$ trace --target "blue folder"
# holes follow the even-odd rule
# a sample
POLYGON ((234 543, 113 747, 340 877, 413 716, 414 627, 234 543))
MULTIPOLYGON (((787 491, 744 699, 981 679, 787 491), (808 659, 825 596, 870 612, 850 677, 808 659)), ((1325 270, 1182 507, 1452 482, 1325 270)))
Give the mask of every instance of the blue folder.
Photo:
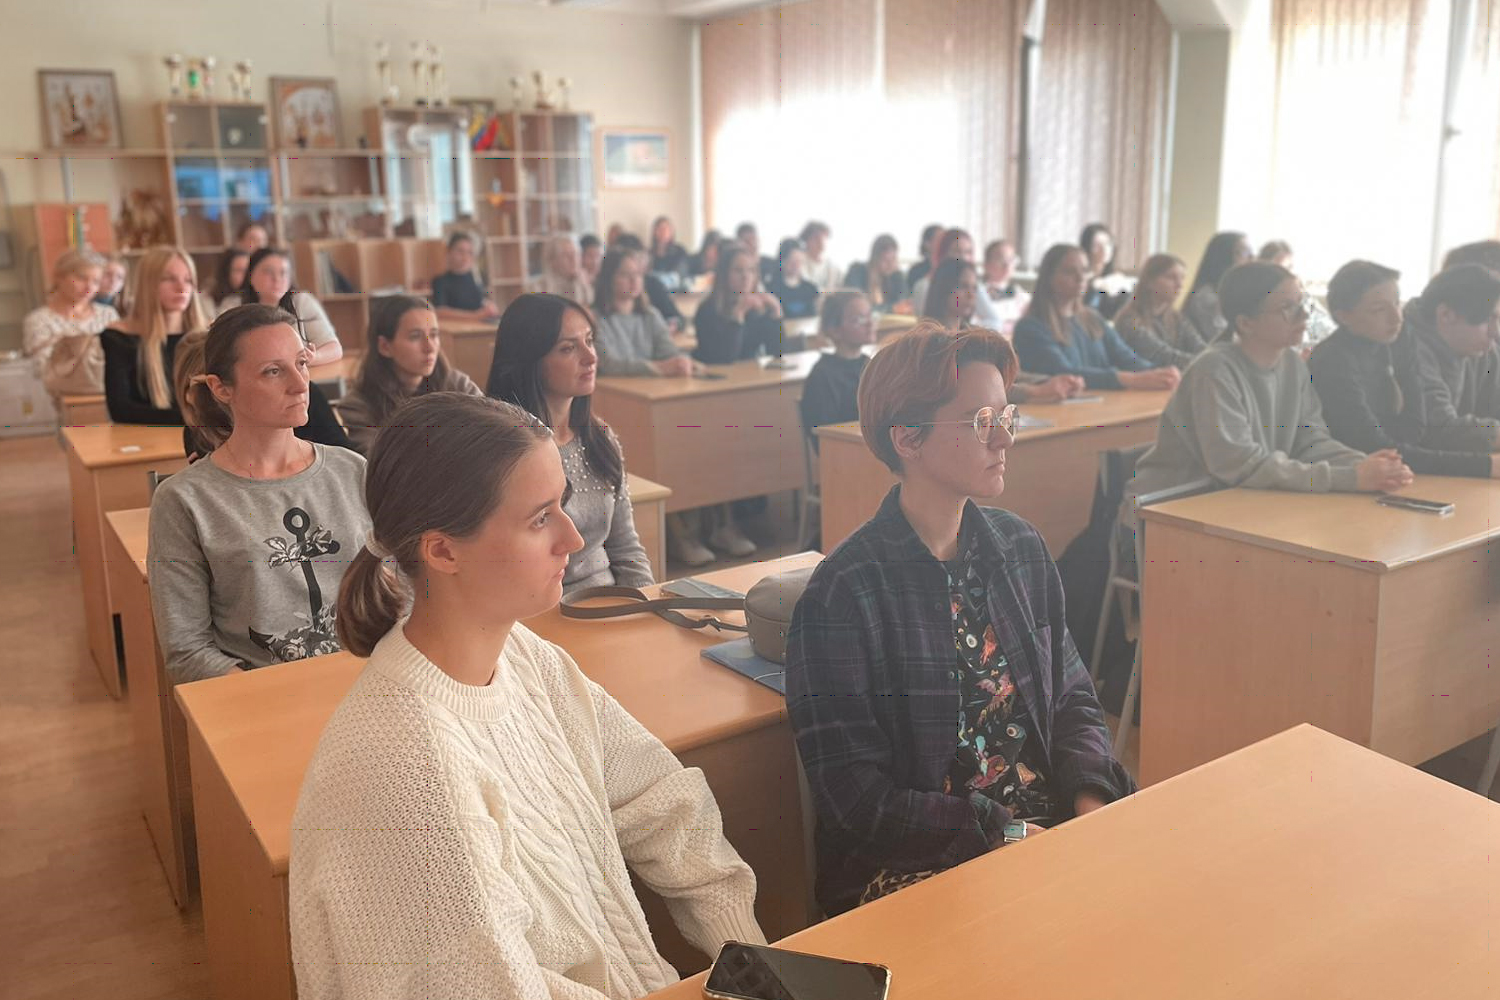
POLYGON ((724 666, 785 696, 785 683, 784 666, 765 659, 755 654, 747 637, 704 648, 700 653, 704 658, 724 666))

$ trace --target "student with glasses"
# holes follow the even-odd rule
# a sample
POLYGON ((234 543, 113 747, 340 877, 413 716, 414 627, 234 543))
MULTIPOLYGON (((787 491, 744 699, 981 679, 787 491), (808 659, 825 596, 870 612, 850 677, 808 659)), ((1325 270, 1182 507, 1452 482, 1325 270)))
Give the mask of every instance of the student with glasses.
POLYGON ((1156 444, 1140 461, 1121 516, 1128 523, 1134 523, 1134 497, 1208 478, 1221 487, 1245 487, 1309 492, 1394 490, 1412 482, 1412 473, 1395 449, 1382 449, 1368 455, 1338 442, 1327 430, 1320 402, 1297 350, 1302 341, 1309 313, 1307 299, 1297 278, 1281 266, 1251 261, 1228 270, 1217 290, 1229 334, 1210 345, 1189 368, 1161 416, 1156 444))
POLYGON ((1065 623, 1061 580, 1039 532, 1014 514, 973 502, 1003 494, 1007 456, 1019 425, 1008 395, 1019 366, 1008 341, 992 330, 952 332, 926 321, 885 347, 868 363, 859 388, 859 416, 866 445, 899 479, 874 516, 816 567, 787 635, 787 703, 817 814, 818 899, 831 916, 1116 800, 1135 788, 1126 770, 1112 758, 1102 710, 1065 623))

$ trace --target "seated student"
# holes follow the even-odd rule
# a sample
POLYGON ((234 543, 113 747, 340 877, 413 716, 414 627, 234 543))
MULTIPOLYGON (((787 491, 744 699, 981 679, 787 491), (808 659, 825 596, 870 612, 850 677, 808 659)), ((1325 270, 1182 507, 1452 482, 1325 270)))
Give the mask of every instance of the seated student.
MULTIPOLYGON (((671 332, 675 333, 683 330, 686 324, 685 318, 678 308, 672 295, 662 280, 648 270, 643 277, 643 287, 648 302, 659 313, 671 332)), ((622 233, 611 245, 611 249, 618 249, 645 254, 645 247, 638 237, 628 233, 622 233)))
POLYGON ((929 275, 936 263, 938 243, 947 230, 944 226, 936 224, 928 224, 921 232, 918 243, 920 259, 907 273, 908 290, 914 295, 917 284, 929 275))
POLYGON ((1293 250, 1289 243, 1281 240, 1271 240, 1262 245, 1257 255, 1257 260, 1278 265, 1290 271, 1293 270, 1294 256, 1293 250))
MULTIPOLYGON (((975 254, 973 240, 966 231, 959 229, 949 229, 944 232, 938 243, 933 265, 934 269, 944 261, 952 259, 973 263, 975 254)), ((995 329, 1001 324, 1001 320, 982 285, 976 285, 974 320, 975 324, 988 329, 995 329)), ((933 276, 929 274, 915 283, 913 291, 913 304, 917 311, 923 309, 929 294, 929 286, 933 276)))
POLYGON ((102 269, 99 287, 96 293, 95 300, 98 304, 113 307, 117 312, 122 314, 127 310, 126 295, 127 269, 123 258, 117 254, 110 254, 104 257, 105 262, 102 269))
POLYGON ((704 275, 712 275, 716 269, 719 249, 724 240, 722 233, 716 229, 710 229, 705 234, 698 251, 689 257, 688 274, 691 278, 698 278, 704 275))
POLYGON ((267 247, 255 252, 250 257, 241 289, 225 298, 220 305, 222 311, 244 304, 259 304, 277 305, 297 319, 297 328, 311 349, 310 361, 312 365, 330 364, 343 358, 343 349, 335 329, 322 305, 316 297, 292 284, 291 260, 285 250, 267 247))
POLYGON ((1014 275, 1019 257, 1014 246, 1009 240, 1001 239, 991 242, 985 249, 983 264, 982 285, 999 321, 996 330, 1009 339, 1013 334, 1014 326, 1024 314, 1030 301, 1030 294, 1015 282, 1014 275))
POLYGON ((906 279, 900 268, 897 240, 889 234, 879 234, 872 243, 868 261, 852 263, 843 281, 846 288, 855 289, 864 293, 877 313, 889 313, 907 297, 906 279))
POLYGON ((437 392, 407 402, 376 441, 364 489, 374 529, 365 549, 356 555, 339 594, 338 629, 347 649, 370 660, 330 720, 306 771, 293 822, 288 887, 292 954, 299 998, 525 997, 629 1000, 672 984, 678 975, 657 951, 630 877, 666 899, 675 923, 692 946, 712 956, 725 940, 764 943, 754 912, 755 876, 724 837, 719 809, 701 772, 679 761, 566 654, 520 623, 557 605, 568 556, 584 544, 563 509, 569 486, 557 451, 540 421, 511 404, 437 392))
POLYGON ((591 285, 584 275, 580 260, 579 248, 571 234, 559 233, 548 237, 543 249, 543 273, 527 287, 527 291, 534 294, 552 294, 589 302, 592 298, 591 285))
POLYGON ((99 304, 95 297, 103 273, 104 259, 93 251, 85 248, 68 250, 59 255, 53 267, 51 286, 43 305, 27 314, 22 323, 24 355, 31 359, 47 390, 53 395, 102 393, 104 389, 104 357, 98 334, 120 319, 113 306, 99 304))
POLYGON ((1484 240, 1453 248, 1445 255, 1443 266, 1445 270, 1464 264, 1478 264, 1500 274, 1500 240, 1484 240))
POLYGON ((974 504, 972 497, 996 497, 1006 488, 1005 452, 1014 442, 1016 413, 1007 396, 1018 367, 1011 346, 993 330, 952 333, 926 321, 884 347, 868 364, 859 389, 859 417, 866 445, 900 480, 869 520, 817 567, 793 615, 787 641, 787 706, 817 816, 817 897, 831 916, 1132 793, 1135 784, 1111 754, 1104 715, 1065 622, 1061 580, 1039 532, 1013 513, 974 504))
POLYGON ((1116 249, 1112 233, 1105 224, 1096 222, 1088 225, 1082 230, 1078 244, 1087 256, 1090 277, 1084 301, 1086 305, 1110 320, 1129 302, 1131 295, 1129 278, 1116 271, 1116 249))
POLYGON ((694 319, 694 327, 698 343, 692 355, 696 360, 708 364, 724 364, 755 357, 760 353, 780 355, 783 350, 782 308, 776 296, 760 290, 754 250, 741 244, 734 244, 722 250, 712 290, 700 304, 694 319))
POLYGON ((463 231, 456 231, 450 235, 447 244, 447 271, 433 278, 431 300, 440 319, 465 320, 486 320, 499 316, 499 309, 484 287, 476 271, 477 248, 473 235, 463 231))
MULTIPOLYGON (((1304 360, 1309 360, 1313 349, 1332 334, 1338 325, 1316 299, 1309 299, 1309 316, 1301 354, 1304 360)), ((1271 240, 1262 245, 1256 259, 1283 267, 1294 272, 1294 252, 1289 243, 1281 240, 1271 240)))
POLYGON ((595 234, 586 234, 579 239, 579 255, 581 276, 589 288, 593 288, 598 276, 604 253, 604 249, 601 241, 595 234))
POLYGON ((810 371, 803 387, 800 411, 803 429, 816 449, 818 440, 811 433, 814 428, 827 424, 850 422, 857 419, 857 393, 859 381, 869 359, 863 349, 876 341, 872 306, 867 296, 859 290, 843 289, 825 296, 821 310, 819 332, 834 344, 834 352, 822 354, 810 371))
POLYGON ((830 291, 840 286, 842 278, 839 268, 828 253, 828 245, 831 238, 831 228, 824 222, 814 220, 806 223, 798 237, 806 253, 802 276, 822 291, 830 291))
POLYGON ((617 585, 643 587, 654 582, 649 560, 635 528, 620 441, 591 410, 597 367, 592 316, 582 304, 556 295, 523 295, 510 303, 500 321, 486 391, 493 398, 520 406, 547 424, 560 451, 571 489, 564 511, 582 535, 584 546, 570 556, 563 584, 565 593, 584 587, 617 585))
POLYGON ((806 278, 804 271, 807 256, 804 247, 796 240, 783 240, 778 250, 779 270, 767 287, 767 291, 776 297, 782 308, 783 315, 788 318, 804 318, 816 315, 820 286, 806 278))
POLYGON ((1274 489, 1308 492, 1394 490, 1410 483, 1412 475, 1395 450, 1383 450, 1367 455, 1339 443, 1328 432, 1317 395, 1298 352, 1307 318, 1304 291, 1294 274, 1276 265, 1253 261, 1230 269, 1219 284, 1218 297, 1231 334, 1209 345, 1187 371, 1160 418, 1156 443, 1140 460, 1121 517, 1134 522, 1134 497, 1211 478, 1217 486, 1274 489))
POLYGON ((1416 355, 1415 334, 1403 329, 1397 271, 1365 260, 1348 262, 1336 272, 1328 284, 1327 301, 1339 328, 1313 351, 1307 364, 1330 431, 1337 440, 1366 453, 1394 447, 1414 473, 1492 477, 1500 471, 1500 457, 1487 445, 1475 447, 1465 428, 1433 427, 1427 417, 1421 370, 1416 355))
POLYGON ((215 314, 240 302, 237 298, 233 304, 228 303, 229 296, 241 292, 248 268, 251 253, 232 245, 220 257, 216 270, 209 298, 215 307, 215 314))
POLYGON ((208 318, 196 293, 196 272, 190 256, 173 246, 156 246, 147 251, 137 263, 130 314, 104 330, 100 336, 105 361, 104 388, 110 420, 115 423, 178 425, 184 423, 172 392, 170 379, 175 351, 185 332, 207 329, 208 318))
POLYGON ((1185 321, 1175 304, 1182 293, 1186 277, 1185 262, 1171 254, 1156 254, 1147 259, 1143 266, 1131 300, 1115 317, 1115 325, 1124 342, 1138 355, 1150 364, 1184 369, 1206 346, 1193 326, 1185 321))
POLYGON ((758 260, 758 268, 759 280, 762 285, 769 284, 775 274, 778 265, 774 258, 760 254, 760 246, 758 236, 758 230, 754 223, 748 222, 743 222, 735 230, 735 240, 749 249, 758 260))
POLYGON ((428 301, 410 294, 378 297, 371 304, 366 349, 352 387, 333 405, 340 415, 355 450, 367 455, 378 433, 402 402, 413 396, 436 392, 455 392, 483 396, 483 390, 465 374, 453 368, 441 351, 441 336, 437 314, 428 301))
POLYGON ((1450 447, 1466 451, 1500 451, 1500 342, 1500 269, 1493 270, 1476 262, 1449 267, 1435 276, 1406 311, 1425 394, 1424 406, 1428 421, 1450 447))
POLYGON ((241 225, 237 232, 232 246, 252 255, 258 251, 267 248, 270 244, 270 238, 268 229, 263 223, 251 220, 241 225))
POLYGON ((669 292, 681 290, 688 268, 688 255, 684 246, 676 240, 675 226, 667 216, 659 216, 653 221, 651 231, 650 261, 648 272, 661 280, 669 292))
POLYGON ((1204 251, 1191 287, 1189 298, 1183 309, 1183 316, 1204 343, 1210 344, 1223 335, 1227 327, 1218 299, 1217 287, 1224 274, 1232 267, 1250 261, 1253 257, 1253 251, 1245 234, 1232 231, 1219 232, 1211 238, 1204 251))
POLYGON ((595 288, 594 312, 598 322, 596 332, 600 375, 669 376, 687 376, 702 371, 673 340, 669 329, 661 316, 644 298, 645 253, 637 250, 612 250, 604 259, 595 288))
POLYGON ((165 667, 175 684, 337 651, 334 597, 346 566, 362 542, 370 524, 361 497, 364 460, 354 452, 299 440, 293 430, 308 420, 308 352, 289 315, 275 306, 257 304, 233 309, 217 318, 204 340, 204 370, 193 388, 195 413, 202 414, 208 436, 223 441, 210 455, 164 481, 151 500, 148 564, 156 627, 165 667))
POLYGON ((1170 389, 1176 387, 1181 373, 1174 367, 1154 367, 1130 349, 1108 321, 1083 303, 1087 271, 1086 257, 1080 248, 1061 243, 1049 249, 1040 263, 1036 286, 1025 317, 1015 326, 1014 343, 1024 371, 1039 374, 1069 374, 1081 376, 1090 389, 1170 389))

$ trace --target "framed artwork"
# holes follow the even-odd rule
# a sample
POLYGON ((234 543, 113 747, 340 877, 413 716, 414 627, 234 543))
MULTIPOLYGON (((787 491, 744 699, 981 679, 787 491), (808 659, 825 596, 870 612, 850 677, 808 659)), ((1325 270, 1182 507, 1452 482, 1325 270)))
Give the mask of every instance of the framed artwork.
POLYGON ((46 147, 56 149, 79 148, 119 148, 123 147, 119 104, 114 73, 110 71, 44 69, 37 71, 46 147))
POLYGON ((341 128, 336 81, 332 78, 306 78, 272 77, 270 81, 272 117, 276 144, 280 148, 341 148, 341 128))
POLYGON ((670 134, 664 129, 612 129, 599 130, 600 154, 603 187, 617 189, 666 189, 670 187, 670 134))

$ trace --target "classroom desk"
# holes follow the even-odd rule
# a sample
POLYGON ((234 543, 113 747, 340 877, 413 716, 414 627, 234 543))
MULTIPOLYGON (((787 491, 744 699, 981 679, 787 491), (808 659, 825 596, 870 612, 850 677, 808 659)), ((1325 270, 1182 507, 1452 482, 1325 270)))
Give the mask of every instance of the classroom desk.
POLYGON ((805 487, 797 403, 803 383, 820 353, 809 351, 785 355, 793 367, 782 369, 763 367, 754 359, 710 368, 726 377, 718 380, 691 378, 599 377, 594 394, 594 411, 609 422, 622 443, 627 466, 652 480, 670 486, 669 513, 735 500, 805 487))
MULTIPOLYGON (((1022 430, 1015 445, 1008 451, 1005 491, 1001 497, 981 500, 981 504, 1009 509, 1037 527, 1055 558, 1087 526, 1091 512, 1101 452, 1150 442, 1155 438, 1159 417, 1170 396, 1170 391, 1105 391, 1103 404, 1027 404, 1023 414, 1052 421, 1055 426, 1022 430)), ((818 427, 822 546, 828 552, 872 515, 896 478, 867 448, 856 423, 818 427)))
POLYGON ((62 428, 62 434, 67 452, 77 561, 82 582, 85 617, 91 654, 107 690, 117 699, 121 696, 120 665, 117 658, 113 615, 121 609, 110 593, 110 580, 105 561, 106 512, 149 506, 148 470, 170 475, 186 464, 182 448, 182 428, 106 424, 62 428))
POLYGON ((106 402, 106 397, 102 394, 66 394, 59 397, 59 416, 61 426, 77 426, 109 423, 110 419, 106 402))
POLYGON ((498 325, 498 318, 493 320, 440 320, 439 327, 443 351, 452 366, 470 377, 483 389, 487 384, 494 351, 494 346, 498 325))
POLYGON ((1500 673, 1491 661, 1500 639, 1500 556, 1493 544, 1500 531, 1500 484, 1486 480, 1421 476, 1403 493, 1455 502, 1455 514, 1439 517, 1381 507, 1370 494, 1308 494, 1236 489, 1192 497, 1145 509, 1141 756, 1142 783, 1162 780, 1301 721, 1311 723, 1400 761, 1418 764, 1482 734, 1500 723, 1500 673))
POLYGON ((118 596, 125 651, 125 661, 143 815, 174 900, 182 909, 192 898, 196 863, 185 726, 181 712, 175 708, 156 639, 147 574, 149 507, 106 513, 111 593, 118 596))
POLYGON ((338 361, 310 367, 310 380, 320 386, 329 400, 336 400, 344 394, 355 379, 362 357, 360 353, 345 353, 338 361))
POLYGON ((669 488, 627 471, 627 488, 631 502, 633 518, 638 536, 646 551, 654 579, 662 580, 667 570, 665 542, 665 523, 666 505, 673 492, 669 488))
MULTIPOLYGON (((187 721, 207 949, 215 1000, 289 1000, 294 994, 287 912, 287 878, 291 824, 302 778, 325 724, 361 669, 361 660, 343 653, 180 686, 175 691, 187 721)), ((652 616, 585 622, 564 620, 555 610, 526 623, 541 635, 564 643, 586 674, 600 683, 687 765, 701 767, 721 806, 727 835, 756 871, 760 886, 756 911, 767 933, 778 937, 804 925, 807 888, 795 754, 783 699, 772 691, 701 659, 698 650, 723 638, 677 628, 652 616)), ((816 553, 706 574, 707 580, 744 591, 765 574, 817 561, 816 553)), ((703 968, 707 963, 663 925, 664 907, 658 900, 642 898, 664 954, 683 968, 703 968)))
MULTIPOLYGON (((778 942, 787 949, 886 965, 892 972, 890 1000, 984 997, 1090 997, 1207 1000, 1222 998, 1478 997, 1495 995, 1494 908, 1500 893, 1500 868, 1492 859, 1500 834, 1500 805, 1313 728, 1299 726, 1027 841, 997 851, 778 942), (1025 908, 1025 919, 1005 922, 1003 956, 997 956, 997 926, 1009 904, 1025 908)), ((653 1000, 700 1000, 701 976, 650 995, 653 1000)))

